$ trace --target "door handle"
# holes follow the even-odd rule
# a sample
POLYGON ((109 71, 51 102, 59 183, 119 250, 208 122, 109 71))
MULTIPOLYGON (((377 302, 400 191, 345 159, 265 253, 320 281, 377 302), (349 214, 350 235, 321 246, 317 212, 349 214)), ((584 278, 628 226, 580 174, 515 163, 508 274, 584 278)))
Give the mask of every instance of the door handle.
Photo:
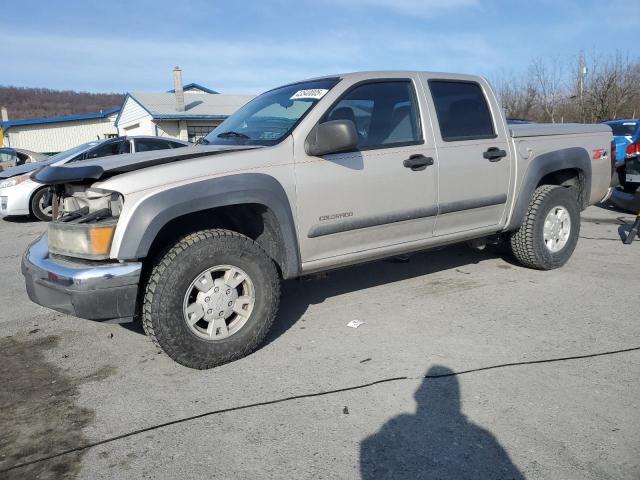
POLYGON ((424 170, 427 166, 435 164, 432 157, 427 157, 421 154, 415 154, 417 155, 412 155, 407 159, 403 160, 403 167, 409 168, 413 171, 419 171, 424 170))
POLYGON ((492 147, 483 153, 483 157, 491 162, 496 162, 501 160, 502 158, 507 156, 507 152, 504 150, 500 149, 496 147, 492 147))

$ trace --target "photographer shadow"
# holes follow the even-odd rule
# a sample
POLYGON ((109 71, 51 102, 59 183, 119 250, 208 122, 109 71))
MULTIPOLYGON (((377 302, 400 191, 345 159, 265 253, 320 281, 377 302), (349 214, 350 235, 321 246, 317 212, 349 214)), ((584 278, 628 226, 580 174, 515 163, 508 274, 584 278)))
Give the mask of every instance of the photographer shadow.
POLYGON ((443 366, 433 366, 427 373, 423 382, 415 394, 417 405, 416 413, 400 415, 389 420, 378 431, 361 442, 360 449, 361 476, 363 480, 406 479, 450 479, 454 480, 473 479, 505 479, 524 480, 524 476, 513 463, 496 438, 487 430, 471 422, 461 410, 461 404, 458 380, 451 370, 443 366))

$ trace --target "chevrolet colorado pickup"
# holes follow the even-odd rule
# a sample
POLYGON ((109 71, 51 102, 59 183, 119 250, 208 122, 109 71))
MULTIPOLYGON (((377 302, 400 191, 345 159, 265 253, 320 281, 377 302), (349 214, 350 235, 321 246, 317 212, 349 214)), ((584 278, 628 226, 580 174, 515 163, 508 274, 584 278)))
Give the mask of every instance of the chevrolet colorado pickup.
POLYGON ((172 359, 191 368, 210 368, 245 356, 259 346, 277 315, 281 280, 458 242, 490 238, 506 244, 520 264, 545 271, 562 266, 575 250, 580 227, 580 211, 604 197, 612 178, 611 129, 605 125, 507 124, 492 87, 478 76, 419 72, 366 72, 316 78, 275 88, 255 98, 218 126, 197 147, 124 155, 43 168, 33 174, 33 180, 49 186, 58 209, 47 233, 29 247, 21 263, 28 293, 33 302, 79 317, 100 320, 139 316, 148 335, 172 359))

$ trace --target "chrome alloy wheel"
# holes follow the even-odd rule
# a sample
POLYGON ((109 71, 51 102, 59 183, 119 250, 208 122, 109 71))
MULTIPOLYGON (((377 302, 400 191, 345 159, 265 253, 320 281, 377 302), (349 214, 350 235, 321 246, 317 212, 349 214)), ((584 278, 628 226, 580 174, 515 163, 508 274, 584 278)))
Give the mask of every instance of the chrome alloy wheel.
POLYGON ((561 250, 566 245, 570 235, 571 229, 571 221, 568 210, 560 206, 555 206, 550 210, 545 219, 543 230, 543 234, 544 242, 548 250, 555 253, 561 250))
POLYGON ((255 289, 252 281, 248 274, 239 268, 229 265, 219 265, 206 270, 196 277, 191 283, 185 294, 183 306, 184 319, 191 331, 199 337, 208 340, 218 340, 226 338, 238 332, 245 324, 249 318, 253 309, 255 301, 255 289))

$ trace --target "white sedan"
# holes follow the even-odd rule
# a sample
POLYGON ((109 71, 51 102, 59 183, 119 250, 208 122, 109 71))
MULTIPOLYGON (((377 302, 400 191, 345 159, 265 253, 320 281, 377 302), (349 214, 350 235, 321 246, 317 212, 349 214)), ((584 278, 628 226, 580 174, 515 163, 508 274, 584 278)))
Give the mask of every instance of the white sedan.
POLYGON ((9 178, 0 179, 0 217, 19 215, 32 215, 43 221, 50 221, 52 216, 51 196, 48 188, 29 179, 34 170, 45 165, 53 165, 57 166, 71 162, 113 155, 174 148, 181 148, 192 144, 187 142, 170 138, 138 136, 134 137, 121 137, 87 143, 58 154, 40 162, 22 165, 5 170, 2 175, 9 178))

